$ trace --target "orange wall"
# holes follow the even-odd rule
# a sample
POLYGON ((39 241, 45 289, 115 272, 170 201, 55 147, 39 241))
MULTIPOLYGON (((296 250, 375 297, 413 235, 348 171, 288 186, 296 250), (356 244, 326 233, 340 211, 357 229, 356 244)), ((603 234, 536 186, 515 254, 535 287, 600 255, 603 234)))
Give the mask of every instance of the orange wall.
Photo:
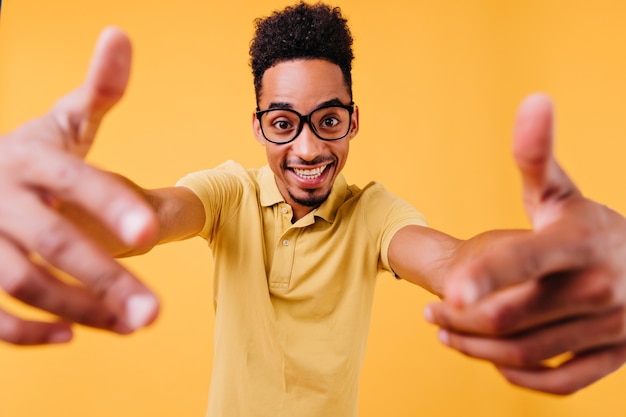
MULTIPOLYGON (((373 3, 357 0, 336 0, 350 20, 355 42, 354 90, 361 114, 361 129, 345 171, 349 181, 361 184, 375 178, 422 210, 434 227, 464 238, 488 228, 526 226, 517 175, 508 150, 514 108, 525 94, 541 89, 554 96, 558 111, 558 156, 587 194, 626 213, 626 197, 619 186, 624 175, 626 78, 626 3, 618 0, 430 1, 389 0, 373 3)), ((247 52, 253 20, 289 3, 276 0, 201 1, 127 0, 4 0, 0 30, 0 132, 7 131, 48 108, 55 99, 81 81, 97 34, 105 25, 114 24, 128 31, 135 45, 135 63, 128 95, 109 117, 89 158, 93 163, 124 174, 145 187, 170 185, 189 171, 209 167, 231 158, 250 166, 264 164, 264 154, 249 132, 254 102, 247 52)), ((18 348, 0 344, 0 417, 203 416, 206 401, 212 357, 211 259, 203 241, 193 240, 160 247, 144 257, 125 261, 163 297, 163 312, 156 326, 128 338, 80 328, 72 345, 62 347, 18 348)), ((626 412, 622 394, 626 375, 623 370, 570 398, 553 398, 509 386, 489 365, 465 358, 438 345, 434 329, 422 320, 422 308, 433 297, 405 283, 383 278, 379 284, 361 391, 361 416, 523 416, 622 417, 626 412)), ((11 310, 23 312, 23 308, 11 303, 11 310)))

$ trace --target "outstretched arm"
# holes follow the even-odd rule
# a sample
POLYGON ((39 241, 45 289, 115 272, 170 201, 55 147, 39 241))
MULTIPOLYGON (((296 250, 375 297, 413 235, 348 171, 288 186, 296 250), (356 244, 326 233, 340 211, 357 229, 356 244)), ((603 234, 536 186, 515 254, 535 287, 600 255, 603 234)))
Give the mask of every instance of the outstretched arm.
POLYGON ((436 230, 420 226, 406 226, 398 231, 394 236, 391 242, 388 255, 391 267, 397 276, 422 287, 436 295, 443 297, 447 287, 446 280, 457 270, 465 268, 475 258, 498 249, 498 247, 512 238, 526 235, 530 231, 514 230, 497 230, 485 232, 467 240, 461 240, 436 230))
POLYGON ((544 95, 533 95, 523 102, 519 110, 515 130, 513 151, 523 180, 525 205, 533 225, 533 231, 506 239, 490 250, 455 265, 447 271, 443 291, 444 301, 427 307, 426 316, 441 328, 440 338, 445 344, 467 355, 492 362, 509 381, 523 387, 555 394, 567 394, 577 391, 621 367, 626 360, 626 219, 613 210, 585 198, 556 162, 552 150, 552 103, 544 95))
POLYGON ((0 287, 13 297, 57 316, 59 320, 55 322, 26 321, 0 309, 0 340, 21 344, 37 344, 69 341, 72 337, 71 326, 74 322, 122 333, 129 333, 152 322, 158 313, 158 302, 154 294, 113 258, 111 253, 128 254, 145 252, 159 242, 191 236, 201 228, 204 216, 199 200, 188 190, 181 188, 144 191, 121 177, 98 169, 84 162, 83 158, 90 148, 102 119, 122 96, 126 88, 131 62, 131 46, 127 37, 117 29, 108 29, 103 32, 98 42, 88 75, 83 85, 58 101, 48 114, 27 123, 15 131, 0 137, 0 287), (56 277, 54 270, 59 270, 77 279, 80 285, 70 285, 56 277))

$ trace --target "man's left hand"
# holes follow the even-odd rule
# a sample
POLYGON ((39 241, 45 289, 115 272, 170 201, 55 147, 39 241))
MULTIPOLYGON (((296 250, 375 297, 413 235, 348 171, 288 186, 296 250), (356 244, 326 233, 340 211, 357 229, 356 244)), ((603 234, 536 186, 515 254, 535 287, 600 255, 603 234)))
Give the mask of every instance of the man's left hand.
POLYGON ((515 126, 513 153, 522 176, 525 207, 533 225, 533 231, 519 234, 503 239, 475 258, 456 267, 446 279, 443 301, 429 305, 426 310, 427 318, 441 328, 439 335, 444 344, 469 356, 492 362, 506 379, 516 385, 553 394, 570 394, 589 385, 621 367, 626 360, 626 219, 615 211, 584 197, 560 167, 553 155, 553 111, 551 101, 545 96, 537 94, 529 97, 520 105, 515 126))

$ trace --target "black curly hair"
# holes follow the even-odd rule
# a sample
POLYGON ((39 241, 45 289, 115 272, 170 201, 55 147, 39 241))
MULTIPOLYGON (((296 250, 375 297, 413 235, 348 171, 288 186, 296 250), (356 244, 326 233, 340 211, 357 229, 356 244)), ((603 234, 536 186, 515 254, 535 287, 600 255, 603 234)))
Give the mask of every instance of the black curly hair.
POLYGON ((340 8, 327 5, 322 3, 310 4, 302 2, 275 12, 268 17, 256 19, 255 24, 255 35, 250 46, 250 64, 252 68, 257 104, 261 91, 262 77, 266 70, 281 62, 296 59, 324 59, 339 66, 343 74, 344 81, 352 98, 352 80, 351 73, 352 61, 354 57, 352 49, 353 38, 347 25, 347 20, 342 17, 340 8))

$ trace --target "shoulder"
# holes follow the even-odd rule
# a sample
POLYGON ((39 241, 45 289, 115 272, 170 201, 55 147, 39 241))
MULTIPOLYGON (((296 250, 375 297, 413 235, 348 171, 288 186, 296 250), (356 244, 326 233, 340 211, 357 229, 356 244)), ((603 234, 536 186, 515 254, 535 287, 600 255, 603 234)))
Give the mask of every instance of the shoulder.
POLYGON ((362 190, 365 196, 366 206, 366 213, 365 218, 370 222, 375 222, 380 224, 384 231, 383 233, 389 238, 405 226, 412 225, 427 226, 427 222, 425 216, 414 206, 404 199, 390 192, 386 187, 379 183, 375 182, 371 182, 362 190))
POLYGON ((398 196, 391 193, 383 184, 373 181, 362 188, 354 185, 347 186, 346 200, 343 207, 344 213, 353 216, 357 216, 364 226, 369 229, 384 233, 394 233, 402 227, 407 225, 414 224, 424 226, 427 224, 424 215, 420 212, 410 203, 398 196))
MULTIPOLYGON (((355 185, 349 185, 346 198, 346 202, 351 202, 359 204, 367 208, 368 212, 371 210, 379 214, 393 212, 399 210, 414 213, 419 213, 415 207, 405 200, 389 191, 384 185, 376 181, 372 181, 362 188, 355 185)), ((419 216, 423 217, 420 213, 419 216)))
POLYGON ((257 184, 263 172, 263 168, 248 169, 236 161, 229 160, 213 168, 197 171, 186 175, 177 182, 176 186, 185 186, 197 192, 205 189, 222 188, 236 188, 246 184, 250 185, 257 184))

